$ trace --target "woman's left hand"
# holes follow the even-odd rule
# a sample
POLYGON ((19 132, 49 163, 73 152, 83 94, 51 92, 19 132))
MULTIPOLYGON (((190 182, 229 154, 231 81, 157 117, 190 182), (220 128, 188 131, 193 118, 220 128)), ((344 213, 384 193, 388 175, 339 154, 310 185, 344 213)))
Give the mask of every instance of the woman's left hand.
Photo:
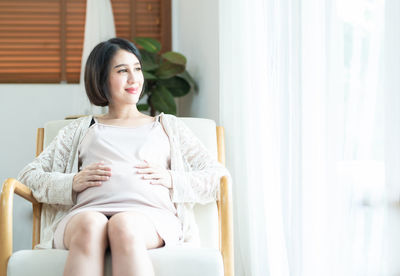
POLYGON ((162 185, 166 187, 167 188, 172 188, 172 184, 171 175, 168 170, 164 168, 161 166, 155 164, 151 164, 144 160, 144 163, 133 167, 138 168, 137 172, 138 174, 142 174, 142 178, 151 181, 148 183, 153 184, 162 185))

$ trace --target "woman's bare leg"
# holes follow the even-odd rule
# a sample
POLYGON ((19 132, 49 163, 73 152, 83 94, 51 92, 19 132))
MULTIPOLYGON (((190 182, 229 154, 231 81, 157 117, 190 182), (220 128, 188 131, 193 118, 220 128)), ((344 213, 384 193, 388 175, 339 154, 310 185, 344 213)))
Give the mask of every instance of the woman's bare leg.
POLYGON ((74 276, 78 275, 83 276, 102 276, 104 269, 104 259, 105 251, 108 245, 107 234, 107 224, 108 220, 106 216, 98 212, 82 212, 72 217, 66 227, 64 235, 64 243, 69 252, 64 271, 64 276, 74 276))
POLYGON ((153 267, 147 251, 147 249, 157 248, 163 246, 164 242, 160 237, 151 221, 145 216, 139 213, 133 212, 122 212, 111 217, 108 223, 108 235, 112 257, 112 271, 113 276, 123 276, 127 275, 144 276, 149 276, 154 275, 153 267))

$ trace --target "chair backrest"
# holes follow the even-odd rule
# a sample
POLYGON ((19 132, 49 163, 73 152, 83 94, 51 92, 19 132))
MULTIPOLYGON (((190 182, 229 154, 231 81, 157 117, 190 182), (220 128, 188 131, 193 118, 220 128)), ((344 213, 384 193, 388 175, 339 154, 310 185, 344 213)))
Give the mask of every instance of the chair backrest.
MULTIPOLYGON (((219 232, 218 211, 216 202, 215 202, 204 205, 198 204, 195 205, 194 210, 195 219, 198 226, 201 244, 202 247, 209 247, 219 249, 219 232)), ((218 151, 217 142, 216 125, 214 121, 209 119, 195 118, 190 118, 180 118, 193 132, 213 155, 217 157, 218 151)), ((44 137, 43 148, 45 148, 57 134, 60 129, 70 123, 72 120, 59 120, 57 121, 51 121, 45 124, 44 129, 44 137)))

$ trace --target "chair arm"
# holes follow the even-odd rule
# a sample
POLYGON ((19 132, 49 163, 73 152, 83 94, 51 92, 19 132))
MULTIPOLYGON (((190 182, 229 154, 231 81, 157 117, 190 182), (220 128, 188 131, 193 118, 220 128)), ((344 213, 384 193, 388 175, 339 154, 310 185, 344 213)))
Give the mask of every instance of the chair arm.
POLYGON ((13 178, 8 178, 3 184, 0 199, 0 245, 1 243, 0 252, 0 275, 6 275, 8 260, 12 253, 12 244, 13 236, 12 238, 13 216, 13 193, 17 194, 32 203, 33 209, 33 225, 32 248, 40 242, 40 217, 42 204, 37 201, 33 196, 30 188, 13 178))
POLYGON ((233 227, 232 197, 232 191, 231 186, 226 176, 221 178, 220 187, 220 199, 217 203, 219 208, 220 226, 221 231, 220 236, 220 240, 221 252, 223 260, 224 266, 224 276, 234 276, 234 266, 233 227))

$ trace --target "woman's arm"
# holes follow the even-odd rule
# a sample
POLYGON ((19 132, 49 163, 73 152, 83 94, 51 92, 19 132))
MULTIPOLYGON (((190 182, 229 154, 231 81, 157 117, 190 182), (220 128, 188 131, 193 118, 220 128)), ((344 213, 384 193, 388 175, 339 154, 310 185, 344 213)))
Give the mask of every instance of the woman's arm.
POLYGON ((79 123, 75 121, 74 122, 61 129, 58 134, 44 151, 30 163, 24 167, 18 176, 18 180, 30 187, 32 190, 34 197, 40 202, 51 204, 73 205, 72 184, 75 173, 65 173, 65 170, 69 161, 74 136, 79 123))
POLYGON ((180 203, 185 202, 200 203, 204 204, 218 199, 219 194, 220 178, 227 175, 230 180, 230 175, 227 169, 216 160, 201 142, 192 132, 180 119, 176 119, 176 129, 179 141, 180 149, 184 160, 190 165, 190 171, 177 171, 171 170, 172 186, 171 196, 173 202, 180 203))

